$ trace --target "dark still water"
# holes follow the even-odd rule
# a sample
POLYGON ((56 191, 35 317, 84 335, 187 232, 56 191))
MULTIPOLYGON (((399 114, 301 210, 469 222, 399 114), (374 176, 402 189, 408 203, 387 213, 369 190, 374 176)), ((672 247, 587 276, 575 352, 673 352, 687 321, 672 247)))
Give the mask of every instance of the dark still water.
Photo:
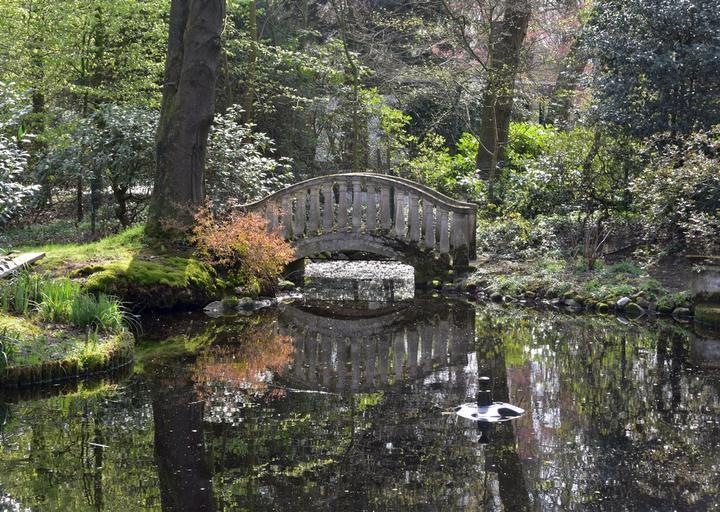
POLYGON ((197 315, 165 317, 147 326, 134 371, 111 382, 88 384, 65 396, 41 394, 6 395, 0 403, 0 510, 65 511, 400 511, 720 510, 720 372, 706 341, 672 324, 625 325, 617 320, 487 307, 449 301, 418 301, 408 305, 362 311, 285 306, 264 316, 211 319, 197 315), (477 424, 451 414, 454 406, 475 399, 480 374, 491 378, 493 398, 524 408, 525 416, 480 431, 477 424))

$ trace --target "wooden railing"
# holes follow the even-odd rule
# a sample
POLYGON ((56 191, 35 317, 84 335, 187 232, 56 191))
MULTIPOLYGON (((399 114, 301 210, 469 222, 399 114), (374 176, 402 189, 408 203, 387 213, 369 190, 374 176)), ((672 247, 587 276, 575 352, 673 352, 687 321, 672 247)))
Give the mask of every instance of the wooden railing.
POLYGON ((476 248, 476 205, 452 199, 430 188, 399 177, 367 173, 345 173, 313 178, 290 186, 260 200, 240 207, 245 212, 261 212, 267 218, 271 228, 279 227, 287 240, 294 240, 332 233, 346 233, 351 236, 356 233, 393 237, 444 254, 452 255, 454 260, 473 260, 476 248))

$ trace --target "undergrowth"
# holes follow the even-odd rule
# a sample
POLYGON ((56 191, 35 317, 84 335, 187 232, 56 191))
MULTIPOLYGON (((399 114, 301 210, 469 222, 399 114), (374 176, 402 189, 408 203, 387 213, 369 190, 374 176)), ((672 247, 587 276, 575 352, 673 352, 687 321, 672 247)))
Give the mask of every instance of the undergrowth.
POLYGON ((35 316, 43 322, 61 323, 80 328, 90 327, 104 331, 117 332, 133 321, 117 298, 100 293, 96 296, 83 291, 80 284, 67 278, 56 278, 23 272, 0 286, 0 308, 3 312, 24 316, 35 316))

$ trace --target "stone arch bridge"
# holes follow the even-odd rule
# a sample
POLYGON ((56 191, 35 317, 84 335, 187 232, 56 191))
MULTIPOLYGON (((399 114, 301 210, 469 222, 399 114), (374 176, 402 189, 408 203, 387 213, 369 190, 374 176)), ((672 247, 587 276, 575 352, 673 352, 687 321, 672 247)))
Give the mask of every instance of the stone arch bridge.
POLYGON ((292 242, 298 259, 325 253, 356 251, 369 253, 409 263, 416 267, 416 275, 428 275, 440 268, 464 268, 475 258, 476 244, 476 205, 450 198, 428 187, 400 177, 369 173, 346 173, 317 177, 289 186, 258 201, 239 207, 243 211, 260 213, 268 219, 271 228, 279 228, 286 239, 292 242))
POLYGON ((289 305, 280 305, 278 316, 280 332, 292 336, 294 348, 291 369, 283 378, 294 387, 343 393, 371 392, 404 382, 420 380, 442 369, 463 369, 468 363, 468 354, 474 351, 475 331, 475 309, 470 305, 461 301, 441 304, 429 302, 391 308, 378 312, 368 311, 368 316, 340 318, 328 316, 326 312, 289 305))

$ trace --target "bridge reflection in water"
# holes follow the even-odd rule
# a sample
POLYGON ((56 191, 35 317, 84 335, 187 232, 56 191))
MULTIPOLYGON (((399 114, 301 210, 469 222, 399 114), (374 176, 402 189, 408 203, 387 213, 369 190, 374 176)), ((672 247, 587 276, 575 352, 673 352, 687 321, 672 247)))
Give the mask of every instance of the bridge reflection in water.
POLYGON ((452 366, 466 367, 469 353, 473 351, 475 335, 475 308, 464 302, 448 303, 415 301, 414 303, 391 308, 367 310, 364 316, 356 310, 339 311, 333 308, 333 317, 325 316, 323 309, 304 308, 288 305, 281 307, 279 318, 280 330, 294 339, 294 358, 289 370, 282 378, 292 387, 341 393, 369 392, 402 382, 425 377, 441 368, 452 366))

